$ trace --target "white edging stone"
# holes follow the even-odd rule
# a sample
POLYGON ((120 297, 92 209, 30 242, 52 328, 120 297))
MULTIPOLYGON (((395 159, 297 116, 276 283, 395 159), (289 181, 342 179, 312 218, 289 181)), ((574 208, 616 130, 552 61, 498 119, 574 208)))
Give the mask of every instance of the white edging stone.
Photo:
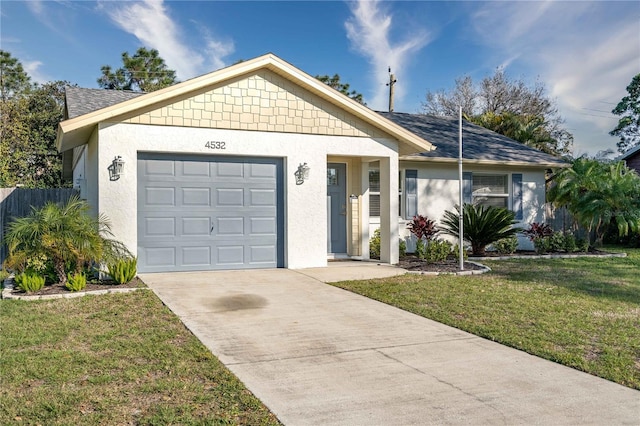
POLYGON ((61 299, 65 298, 67 299, 81 297, 88 295, 97 295, 121 293, 125 293, 140 290, 149 290, 149 287, 125 288, 114 288, 110 289, 76 292, 63 293, 47 295, 18 295, 12 294, 14 287, 14 282, 13 280, 14 276, 12 273, 4 282, 1 297, 2 299, 23 300, 44 300, 61 299))
POLYGON ((455 275, 459 276, 478 275, 486 273, 492 271, 489 267, 480 263, 472 261, 467 261, 464 263, 469 263, 473 264, 482 268, 483 269, 477 270, 467 270, 452 272, 423 271, 413 271, 407 270, 408 274, 423 275, 431 276, 446 275, 455 275))

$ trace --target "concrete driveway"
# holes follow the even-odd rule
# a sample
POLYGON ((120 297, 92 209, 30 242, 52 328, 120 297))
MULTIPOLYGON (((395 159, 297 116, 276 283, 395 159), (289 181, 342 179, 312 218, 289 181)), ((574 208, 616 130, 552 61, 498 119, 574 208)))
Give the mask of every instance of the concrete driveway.
POLYGON ((227 271, 223 272, 143 274, 142 279, 205 345, 286 425, 334 425, 486 424, 597 425, 640 424, 640 392, 564 367, 323 283, 343 279, 389 276, 403 272, 392 267, 338 262, 327 268, 292 270, 227 271))

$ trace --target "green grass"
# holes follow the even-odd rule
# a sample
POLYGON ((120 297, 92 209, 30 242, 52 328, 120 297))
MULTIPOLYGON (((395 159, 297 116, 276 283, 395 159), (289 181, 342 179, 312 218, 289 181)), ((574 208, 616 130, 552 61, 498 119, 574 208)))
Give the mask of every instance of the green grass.
POLYGON ((493 268, 491 273, 473 276, 425 276, 411 275, 377 280, 340 282, 335 285, 414 313, 536 355, 607 379, 640 390, 640 249, 628 249, 628 258, 597 258, 491 261, 482 262, 493 268))
POLYGON ((274 415, 245 388, 243 384, 214 357, 149 290, 131 293, 40 301, 1 300, 0 308, 0 424, 49 425, 68 425, 143 424, 148 425, 279 424, 274 415))

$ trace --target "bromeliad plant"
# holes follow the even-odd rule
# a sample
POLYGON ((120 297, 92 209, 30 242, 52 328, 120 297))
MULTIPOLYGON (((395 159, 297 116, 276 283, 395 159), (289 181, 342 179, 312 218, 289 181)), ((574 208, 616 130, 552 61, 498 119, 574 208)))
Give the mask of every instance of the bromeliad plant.
MULTIPOLYGON (((507 238, 515 235, 518 229, 514 228, 515 222, 515 213, 504 208, 489 206, 469 204, 465 204, 463 208, 463 232, 464 240, 470 243, 472 248, 472 255, 481 256, 485 255, 486 247, 490 244, 501 239, 507 238)), ((459 237, 459 227, 460 207, 456 206, 455 211, 446 211, 443 218, 441 228, 444 232, 455 237, 459 237)))
POLYGON ((85 266, 93 263, 108 262, 129 253, 122 243, 108 238, 111 234, 109 222, 103 214, 96 217, 89 214, 90 207, 86 201, 74 196, 63 204, 48 203, 40 209, 33 208, 29 216, 17 219, 11 223, 5 236, 9 252, 6 262, 7 267, 20 273, 27 269, 30 259, 39 258, 45 259, 52 264, 59 283, 64 286, 68 280, 67 271, 81 272, 85 266))

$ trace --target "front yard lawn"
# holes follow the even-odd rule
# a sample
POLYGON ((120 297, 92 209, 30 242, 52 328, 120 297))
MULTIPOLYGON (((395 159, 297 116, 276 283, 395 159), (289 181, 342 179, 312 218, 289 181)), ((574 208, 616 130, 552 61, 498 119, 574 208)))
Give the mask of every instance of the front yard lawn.
POLYGON ((151 291, 44 301, 0 300, 0 424, 50 425, 161 424, 197 425, 212 424, 279 424, 275 416, 187 330, 175 315, 171 313, 151 291))
POLYGON ((431 276, 409 275, 377 280, 340 282, 335 285, 417 314, 556 362, 593 374, 635 389, 640 389, 640 249, 625 249, 629 256, 625 258, 595 258, 493 261, 482 261, 494 271, 483 275, 471 276, 431 276))

